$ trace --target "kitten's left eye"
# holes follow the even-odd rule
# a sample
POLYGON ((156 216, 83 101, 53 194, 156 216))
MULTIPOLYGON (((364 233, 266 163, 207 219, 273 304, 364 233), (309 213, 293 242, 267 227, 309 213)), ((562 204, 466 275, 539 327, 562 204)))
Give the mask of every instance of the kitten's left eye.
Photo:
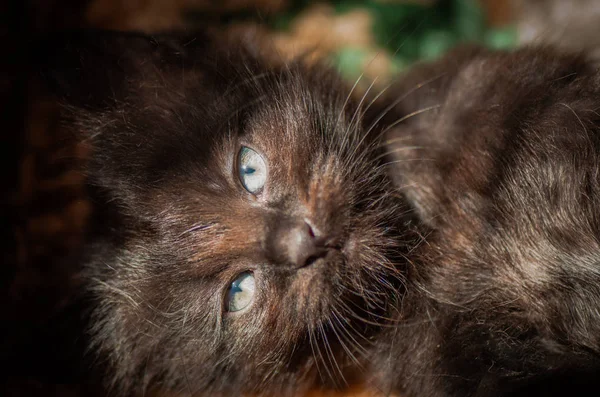
POLYGON ((263 187, 266 181, 267 175, 266 163, 260 155, 255 151, 245 146, 241 148, 238 157, 238 169, 240 180, 246 190, 253 194, 259 192, 263 187))
POLYGON ((242 310, 250 305, 253 300, 255 292, 255 282, 254 275, 250 272, 246 272, 239 275, 232 283, 227 291, 226 306, 227 311, 232 312, 236 312, 242 310))

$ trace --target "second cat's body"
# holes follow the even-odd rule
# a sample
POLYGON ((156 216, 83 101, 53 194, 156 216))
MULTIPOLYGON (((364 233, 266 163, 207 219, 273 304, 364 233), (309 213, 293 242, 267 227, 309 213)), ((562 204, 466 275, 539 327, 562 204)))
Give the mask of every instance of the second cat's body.
POLYGON ((426 226, 425 242, 412 253, 406 294, 394 314, 398 325, 381 338, 381 344, 374 357, 375 369, 385 390, 394 390, 405 396, 457 396, 566 395, 599 386, 600 366, 600 74, 581 56, 565 54, 548 49, 524 49, 509 53, 495 53, 473 48, 455 51, 436 63, 420 66, 405 76, 392 97, 404 97, 383 123, 385 129, 399 116, 406 119, 387 132, 392 174, 426 226))
POLYGON ((600 3, 596 0, 514 0, 513 4, 519 16, 517 25, 520 42, 524 44, 551 44, 566 51, 585 51, 597 63, 600 59, 600 37, 599 33, 600 19, 600 3))

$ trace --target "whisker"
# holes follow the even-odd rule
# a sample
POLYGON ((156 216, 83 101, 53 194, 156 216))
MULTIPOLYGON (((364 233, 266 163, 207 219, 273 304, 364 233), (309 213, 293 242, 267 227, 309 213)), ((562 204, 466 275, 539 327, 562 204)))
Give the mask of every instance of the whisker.
POLYGON ((362 78, 364 74, 365 73, 361 73, 361 74, 357 79, 348 94, 340 110, 337 120, 335 124, 335 128, 333 129, 337 129, 341 120, 347 105, 354 91, 362 78))
POLYGON ((410 118, 426 112, 432 110, 438 109, 443 105, 439 104, 420 109, 410 113, 400 118, 386 127, 382 132, 383 134, 400 123, 410 118))
POLYGON ((358 314, 356 310, 352 310, 345 302, 339 302, 346 310, 350 315, 358 320, 367 324, 379 327, 388 328, 392 328, 396 326, 395 324, 397 320, 373 313, 369 311, 364 308, 358 307, 355 303, 350 301, 350 303, 358 309, 358 310, 363 311, 367 314, 376 318, 383 320, 385 322, 376 322, 368 319, 358 314))
POLYGON ((387 115, 391 110, 405 99, 410 95, 423 87, 437 80, 446 75, 446 73, 443 73, 436 76, 416 85, 416 86, 409 90, 403 95, 388 105, 371 125, 366 132, 367 136, 368 135, 381 119, 387 115))
POLYGON ((390 150, 387 151, 375 157, 373 160, 376 161, 395 153, 412 150, 423 150, 427 149, 427 147, 419 146, 407 146, 405 147, 400 147, 390 150))
POLYGON ((327 371, 327 376, 332 380, 332 376, 328 369, 320 349, 319 346, 319 342, 313 332, 313 329, 309 327, 308 330, 308 338, 310 343, 310 347, 313 353, 313 356, 315 360, 315 364, 317 368, 317 372, 319 373, 319 377, 321 377, 321 380, 325 381, 326 379, 321 371, 321 367, 319 364, 319 358, 325 367, 325 371, 327 371), (317 350, 318 356, 315 353, 315 349, 317 350))
MULTIPOLYGON (((378 142, 381 137, 387 132, 394 127, 404 121, 413 117, 429 111, 437 109, 443 105, 439 104, 423 108, 403 116, 384 128, 377 136, 374 142, 378 142)), ((373 146, 369 152, 380 149, 381 147, 386 145, 387 142, 394 142, 394 137, 386 142, 378 144, 378 146, 373 146)), ((409 136, 407 137, 399 137, 397 141, 403 141, 401 140, 413 138, 409 136)), ((381 156, 376 158, 378 160, 385 156, 381 156)))
POLYGON ((396 56, 397 54, 400 50, 413 35, 420 29, 424 22, 425 22, 426 18, 423 18, 415 28, 409 34, 405 39, 398 47, 394 52, 392 55, 392 56, 396 56))
POLYGON ((353 346, 362 354, 366 356, 368 352, 352 335, 352 331, 358 335, 362 336, 365 341, 372 343, 371 341, 359 332, 353 327, 351 323, 347 322, 345 323, 351 330, 346 329, 343 323, 342 325, 341 318, 343 317, 338 311, 336 306, 332 307, 332 312, 336 320, 340 325, 340 329, 345 332, 347 336, 351 339, 354 344, 353 346))
POLYGON ((413 139, 414 137, 410 135, 403 135, 405 136, 401 136, 388 139, 382 142, 381 143, 382 146, 407 140, 413 139))
MULTIPOLYGON (((348 384, 338 363, 336 359, 322 324, 319 324, 319 330, 324 342, 325 350, 329 359, 329 362, 333 364, 337 370, 338 373, 344 385, 348 385, 348 384)), ((332 378, 333 382, 337 385, 337 378, 332 378)))
MULTIPOLYGON (((371 101, 363 111, 364 115, 371 107, 385 92, 388 89, 394 84, 390 83, 377 94, 371 101)), ((368 133, 365 133, 360 140, 357 145, 355 145, 354 149, 349 158, 351 162, 352 160, 356 154, 356 153, 368 135, 368 133)), ((358 161, 359 163, 362 159, 362 156, 359 156, 358 161)), ((369 92, 367 90, 367 92, 365 95, 369 92)), ((369 89, 370 91, 370 86, 369 89)))
MULTIPOLYGON (((350 144, 350 140, 349 137, 352 131, 360 118, 356 116, 361 114, 361 107, 363 103, 376 81, 376 78, 369 86, 367 90, 366 90, 358 104, 350 121, 342 138, 343 142, 342 150, 346 150, 346 143, 350 144)), ((352 160, 353 155, 351 155, 347 158, 346 163, 352 160)))
MULTIPOLYGON (((363 164, 372 151, 377 150, 381 147, 380 139, 385 133, 398 124, 412 117, 428 111, 439 108, 442 105, 436 105, 421 109, 401 117, 389 125, 384 127, 382 131, 378 133, 376 137, 373 138, 373 143, 369 149, 362 151, 360 155, 356 159, 355 157, 359 147, 366 138, 383 118, 397 105, 403 100, 407 98, 410 94, 444 76, 446 73, 442 73, 415 86, 386 107, 372 123, 362 137, 358 145, 356 145, 349 161, 351 161, 355 164, 363 164)), ((377 160, 369 159, 369 162, 376 162, 379 158, 377 160)))
POLYGON ((378 169, 383 168, 394 164, 406 162, 421 161, 429 161, 434 162, 437 160, 433 158, 416 158, 414 159, 404 159, 392 161, 387 162, 382 164, 375 169, 378 169))
MULTIPOLYGON (((351 350, 346 344, 344 341, 348 342, 348 340, 344 338, 343 340, 342 336, 344 335, 339 334, 334 323, 330 321, 329 322, 330 326, 335 335, 343 349, 350 358, 359 368, 363 369, 361 362, 357 359, 355 355, 351 350)), ((335 316, 334 314, 334 318, 336 318, 335 316)))

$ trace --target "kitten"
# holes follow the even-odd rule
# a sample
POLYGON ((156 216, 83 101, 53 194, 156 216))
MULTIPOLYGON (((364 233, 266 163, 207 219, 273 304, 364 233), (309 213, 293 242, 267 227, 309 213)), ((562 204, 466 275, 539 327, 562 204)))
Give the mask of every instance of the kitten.
POLYGON ((428 229, 427 242, 411 253, 412 265, 407 272, 407 292, 397 309, 397 327, 380 337, 380 347, 374 351, 375 370, 381 386, 408 396, 453 396, 564 395, 598 389, 600 369, 600 181, 600 73, 581 56, 564 54, 550 49, 534 48, 495 53, 475 48, 462 48, 431 64, 422 65, 405 74, 395 88, 384 95, 382 108, 391 109, 383 118, 381 108, 371 115, 386 131, 394 178, 428 229))
POLYGON ((164 390, 196 395, 238 395, 243 392, 264 395, 299 394, 313 387, 336 387, 352 380, 364 349, 401 284, 402 254, 410 243, 411 224, 389 178, 376 161, 380 156, 376 136, 362 128, 362 111, 337 76, 322 66, 305 66, 299 61, 274 66, 263 61, 258 48, 249 40, 238 42, 207 32, 182 37, 89 32, 49 40, 45 53, 54 63, 44 75, 67 103, 70 125, 92 149, 87 170, 91 198, 97 206, 85 271, 93 307, 90 321, 91 345, 106 369, 111 394, 131 395, 149 390, 164 390))

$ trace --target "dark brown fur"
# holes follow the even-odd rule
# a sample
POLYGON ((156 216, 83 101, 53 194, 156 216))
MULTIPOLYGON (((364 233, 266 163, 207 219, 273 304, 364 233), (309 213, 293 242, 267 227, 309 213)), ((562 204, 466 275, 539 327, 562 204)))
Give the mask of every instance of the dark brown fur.
POLYGON ((353 373, 373 328, 400 287, 399 265, 407 225, 401 216, 404 209, 382 168, 377 165, 379 145, 362 131, 361 116, 343 84, 327 68, 302 66, 300 62, 271 67, 260 58, 252 45, 230 43, 202 33, 181 38, 126 35, 91 32, 54 40, 45 54, 56 61, 46 74, 69 105, 71 125, 84 136, 92 151, 87 171, 92 197, 98 206, 86 270, 93 307, 91 325, 92 346, 108 369, 107 380, 113 392, 127 394, 152 388, 209 395, 237 395, 241 392, 278 395, 300 392, 310 387, 341 387, 353 373), (299 269, 293 266, 287 233, 305 218, 327 238, 327 255, 299 269), (260 196, 243 190, 235 170, 235 158, 242 143, 260 152, 268 164, 268 183, 260 196), (223 312, 225 290, 238 273, 252 269, 257 277, 258 292, 251 309, 239 314, 223 312))
POLYGON ((414 251, 408 275, 408 292, 397 308, 397 327, 381 338, 381 346, 374 357, 381 384, 406 396, 564 395, 582 393, 586 386, 597 394, 600 370, 600 133, 600 75, 582 56, 561 54, 548 49, 524 49, 509 53, 494 53, 472 47, 454 51, 439 62, 414 68, 382 102, 398 104, 380 121, 382 126, 391 126, 399 116, 405 120, 388 130, 391 169, 399 186, 429 229, 425 243, 414 251))

